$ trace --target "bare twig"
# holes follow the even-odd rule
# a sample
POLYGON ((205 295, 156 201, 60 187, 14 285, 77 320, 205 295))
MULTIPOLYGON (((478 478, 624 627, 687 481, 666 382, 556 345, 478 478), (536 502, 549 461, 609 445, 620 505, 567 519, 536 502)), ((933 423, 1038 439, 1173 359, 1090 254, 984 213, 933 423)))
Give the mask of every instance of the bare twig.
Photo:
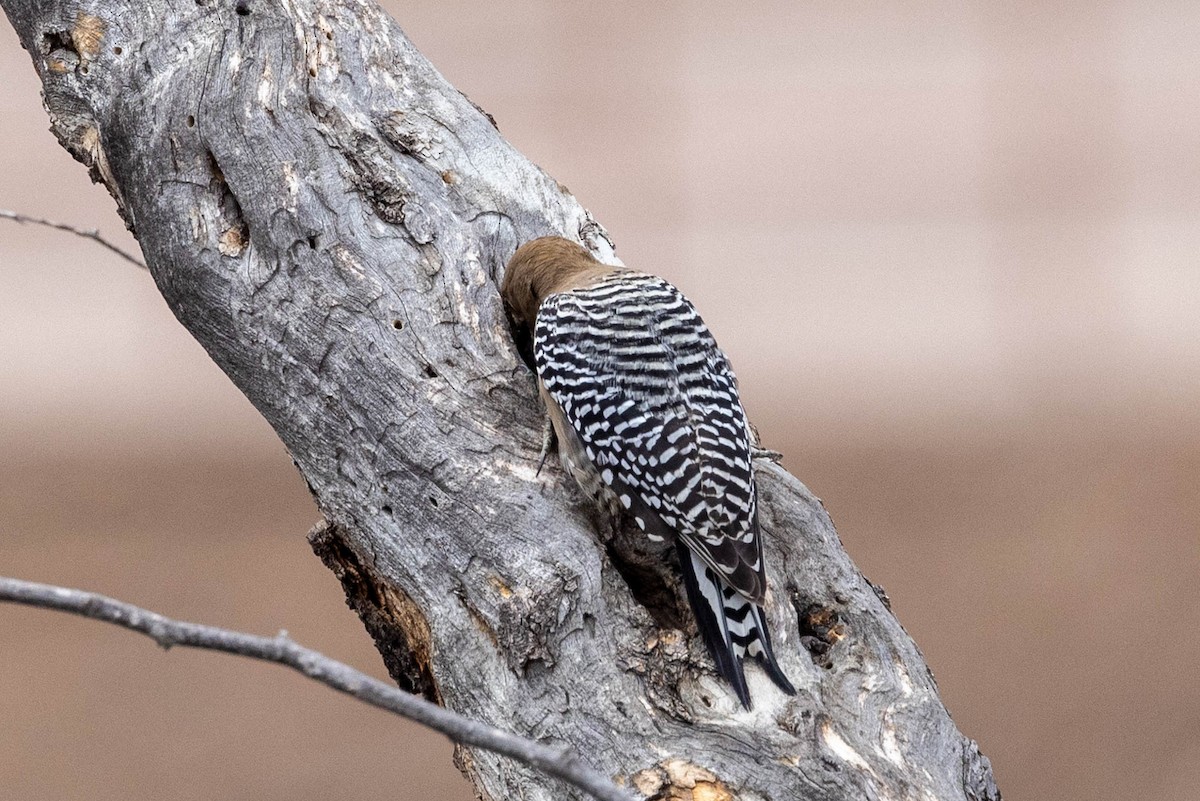
POLYGON ((0 576, 0 600, 57 610, 118 625, 150 636, 165 649, 176 645, 221 651, 285 665, 325 685, 437 731, 456 742, 497 752, 521 761, 580 788, 601 801, 630 801, 634 797, 588 766, 567 749, 541 744, 462 716, 371 677, 351 667, 298 644, 283 631, 274 637, 263 637, 227 629, 171 619, 151 611, 98 594, 0 576))
POLYGON ((106 239, 95 229, 82 229, 71 225, 42 218, 38 218, 18 213, 10 210, 0 209, 0 219, 7 219, 23 224, 39 225, 71 233, 77 236, 95 241, 127 261, 143 269, 147 269, 146 264, 127 251, 115 245, 106 239))

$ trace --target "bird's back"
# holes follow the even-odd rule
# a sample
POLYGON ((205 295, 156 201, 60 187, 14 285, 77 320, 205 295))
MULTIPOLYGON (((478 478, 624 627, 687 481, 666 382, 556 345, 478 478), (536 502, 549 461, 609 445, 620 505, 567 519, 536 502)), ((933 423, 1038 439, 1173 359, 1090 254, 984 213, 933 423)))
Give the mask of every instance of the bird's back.
MULTIPOLYGON (((756 504, 749 428, 729 363, 692 304, 674 286, 656 276, 626 271, 618 271, 591 285, 549 296, 540 307, 534 333, 534 353, 542 385, 559 407, 597 471, 636 518, 654 515, 669 532, 677 535, 737 591, 760 603, 765 588, 756 523, 756 504)), ((646 530, 658 529, 657 521, 638 519, 646 530)))

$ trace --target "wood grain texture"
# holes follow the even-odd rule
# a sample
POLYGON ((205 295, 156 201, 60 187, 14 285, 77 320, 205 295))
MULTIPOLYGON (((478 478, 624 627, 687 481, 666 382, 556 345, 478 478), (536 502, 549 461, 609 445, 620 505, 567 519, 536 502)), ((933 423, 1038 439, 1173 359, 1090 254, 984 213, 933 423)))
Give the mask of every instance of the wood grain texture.
MULTIPOLYGON (((636 599, 588 508, 555 463, 536 476, 542 414, 531 374, 517 352, 496 288, 503 266, 520 242, 550 233, 581 239, 605 262, 616 259, 607 237, 572 195, 507 144, 489 117, 445 81, 380 9, 366 0, 0 1, 39 71, 55 135, 113 194, 164 297, 178 318, 274 427, 306 479, 328 524, 313 540, 317 551, 338 574, 398 681, 460 712, 543 741, 571 745, 599 770, 654 798, 999 799, 986 758, 953 726, 917 647, 845 553, 821 504, 801 483, 768 460, 759 463, 762 520, 772 591, 767 610, 781 664, 799 692, 787 699, 754 667, 748 677, 756 708, 746 713, 715 676, 692 625, 671 629, 645 593, 636 599)), ((485 798, 571 798, 573 792, 521 764, 480 751, 461 751, 458 762, 485 798)))

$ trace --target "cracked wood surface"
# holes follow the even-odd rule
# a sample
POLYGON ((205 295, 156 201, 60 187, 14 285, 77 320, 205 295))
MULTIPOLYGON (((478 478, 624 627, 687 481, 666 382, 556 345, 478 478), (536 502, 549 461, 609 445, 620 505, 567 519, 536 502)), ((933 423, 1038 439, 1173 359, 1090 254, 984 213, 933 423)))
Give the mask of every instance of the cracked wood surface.
MULTIPOLYGON (((989 763, 952 724, 917 647, 845 553, 819 500, 777 464, 759 460, 762 523, 772 591, 767 610, 781 665, 799 692, 787 699, 755 667, 747 672, 756 707, 748 713, 715 677, 693 626, 643 592, 635 599, 626 578, 647 571, 589 510, 554 462, 536 476, 541 412, 532 376, 515 348, 497 290, 502 267, 520 242, 549 233, 581 239, 604 261, 615 261, 610 241, 573 196, 506 143, 489 117, 443 79, 407 40, 395 22, 368 0, 0 1, 41 77, 54 133, 112 194, 171 310, 280 434, 328 521, 311 535, 312 546, 338 577, 400 684, 477 718, 541 740, 569 744, 615 780, 654 798, 999 799, 989 763)), ((485 798, 551 799, 573 794, 532 769, 491 754, 460 749, 458 763, 485 798)), ((646 581, 671 582, 670 569, 658 565, 646 581)))

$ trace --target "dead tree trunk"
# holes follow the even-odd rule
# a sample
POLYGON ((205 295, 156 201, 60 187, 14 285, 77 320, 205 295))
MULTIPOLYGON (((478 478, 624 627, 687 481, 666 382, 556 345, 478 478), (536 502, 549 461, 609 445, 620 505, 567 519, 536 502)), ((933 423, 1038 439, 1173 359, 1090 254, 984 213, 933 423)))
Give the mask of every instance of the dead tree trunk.
MULTIPOLYGON (((568 744, 616 780, 655 798, 998 799, 989 764, 951 722, 921 655, 881 598, 848 559, 822 506, 800 482, 769 461, 760 463, 762 515, 774 594, 768 610, 782 665, 799 691, 786 699, 755 669, 748 676, 757 706, 747 714, 717 681, 690 622, 681 634, 635 597, 600 540, 586 505, 555 466, 536 476, 541 411, 531 374, 516 352, 496 288, 504 264, 519 242, 550 233, 580 238, 606 260, 614 258, 608 239, 575 198, 506 143, 488 116, 447 83, 371 0, 0 0, 42 79, 54 133, 107 186, 141 245, 155 282, 176 315, 273 426, 307 480, 327 523, 314 532, 312 544, 342 583, 397 681, 460 712, 545 741, 568 744)), ((550 799, 573 794, 521 764, 484 752, 460 750, 458 763, 486 799, 550 799)))

